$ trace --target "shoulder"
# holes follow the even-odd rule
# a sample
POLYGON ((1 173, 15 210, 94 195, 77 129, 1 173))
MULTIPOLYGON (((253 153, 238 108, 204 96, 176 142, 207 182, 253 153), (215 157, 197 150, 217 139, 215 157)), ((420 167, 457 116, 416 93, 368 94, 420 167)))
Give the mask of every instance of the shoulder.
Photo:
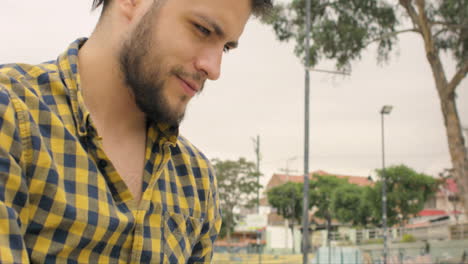
POLYGON ((41 90, 49 88, 52 82, 59 81, 61 79, 59 75, 57 66, 55 62, 51 61, 40 64, 34 65, 21 63, 7 64, 0 65, 0 85, 9 91, 21 97, 30 96, 34 96, 39 97, 41 93, 41 90))

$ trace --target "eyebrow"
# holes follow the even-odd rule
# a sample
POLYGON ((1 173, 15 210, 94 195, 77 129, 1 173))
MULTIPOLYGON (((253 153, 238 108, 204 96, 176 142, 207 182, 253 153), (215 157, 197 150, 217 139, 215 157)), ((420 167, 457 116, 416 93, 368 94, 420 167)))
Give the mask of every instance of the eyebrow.
MULTIPOLYGON (((225 33, 219 24, 204 15, 200 14, 195 14, 198 18, 202 20, 213 28, 216 35, 222 38, 223 38, 227 35, 225 33)), ((238 47, 239 44, 238 41, 230 41, 226 43, 226 45, 233 49, 238 47)))

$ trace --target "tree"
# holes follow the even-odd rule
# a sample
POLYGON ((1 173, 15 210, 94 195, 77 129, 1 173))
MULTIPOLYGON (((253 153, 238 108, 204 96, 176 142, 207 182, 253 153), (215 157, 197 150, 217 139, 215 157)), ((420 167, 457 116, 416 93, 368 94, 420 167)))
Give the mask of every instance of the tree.
POLYGON ((234 231, 235 226, 238 224, 239 217, 235 214, 232 212, 222 213, 222 224, 219 235, 220 238, 226 238, 228 235, 229 232, 229 238, 230 240, 230 236, 234 231), (231 222, 227 228, 226 224, 228 221, 232 221, 231 222))
POLYGON ((234 229, 238 215, 235 213, 235 209, 252 207, 256 201, 256 193, 261 186, 257 183, 257 175, 255 163, 248 161, 244 158, 241 158, 237 161, 227 160, 223 161, 218 159, 213 159, 213 166, 216 173, 220 203, 223 213, 223 219, 222 234, 225 234, 229 241, 231 237, 231 233, 234 229))
POLYGON ((289 225, 293 238, 292 240, 294 249, 294 223, 299 224, 301 220, 302 212, 302 207, 303 197, 302 193, 303 185, 302 183, 287 182, 287 183, 271 188, 267 193, 268 202, 272 207, 276 209, 278 214, 289 221, 289 225))
MULTIPOLYGON (((408 221, 411 216, 414 216, 422 210, 426 201, 431 197, 434 196, 438 186, 438 181, 430 176, 426 175, 422 173, 418 173, 412 169, 404 165, 397 165, 385 169, 385 176, 387 188, 387 219, 389 226, 397 224, 403 225, 408 221)), ((373 192, 369 195, 368 199, 373 202, 373 216, 380 222, 382 218, 382 181, 380 180, 374 185, 373 192)), ((383 176, 382 170, 376 170, 381 180, 383 176)))
POLYGON ((333 192, 341 186, 349 184, 347 180, 343 179, 333 176, 323 176, 314 174, 310 186, 310 208, 315 206, 317 210, 314 215, 321 218, 325 219, 327 223, 327 234, 328 232, 327 243, 329 247, 331 235, 331 223, 333 216, 334 218, 332 207, 332 198, 333 192))
MULTIPOLYGON (((309 61, 303 60, 307 66, 315 66, 320 60, 327 59, 336 61, 336 68, 343 70, 350 70, 352 61, 360 58, 361 54, 370 44, 374 43, 378 44, 378 60, 386 60, 397 41, 399 35, 406 33, 413 33, 418 35, 422 38, 427 61, 430 66, 439 98, 445 125, 451 159, 454 170, 455 177, 460 188, 461 197, 468 215, 468 160, 456 104, 456 89, 468 73, 468 0, 400 0, 396 3, 387 1, 363 0, 313 0, 311 7, 311 22, 313 26, 310 33, 312 44, 309 49, 311 55, 309 61), (447 76, 441 57, 442 53, 450 54, 457 61, 456 72, 451 76, 447 76)), ((296 41, 295 53, 301 58, 305 58, 305 0, 293 0, 288 4, 280 4, 275 7, 272 15, 264 18, 264 22, 271 24, 279 40, 286 41, 292 39, 296 41)))
POLYGON ((370 221, 371 216, 370 203, 366 201, 366 189, 371 187, 362 187, 357 185, 351 184, 344 184, 339 186, 333 191, 331 199, 331 209, 335 218, 341 222, 346 223, 350 223, 355 226, 367 226, 370 221))

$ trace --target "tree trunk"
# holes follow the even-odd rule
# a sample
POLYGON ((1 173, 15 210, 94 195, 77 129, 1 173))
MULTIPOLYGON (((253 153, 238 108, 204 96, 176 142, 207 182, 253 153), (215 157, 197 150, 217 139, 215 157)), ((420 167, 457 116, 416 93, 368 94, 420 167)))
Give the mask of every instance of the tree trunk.
POLYGON ((459 188, 461 201, 465 210, 465 213, 468 217, 468 160, 459 117, 457 112, 456 103, 456 88, 468 72, 468 62, 463 62, 451 80, 448 81, 439 55, 439 51, 436 47, 431 26, 426 13, 426 4, 424 0, 416 0, 415 2, 404 0, 399 0, 400 4, 405 8, 411 20, 417 27, 418 31, 424 42, 424 46, 426 53, 426 57, 430 65, 433 75, 440 100, 448 141, 450 155, 456 181, 459 188))
POLYGON ((294 221, 291 221, 290 227, 292 236, 291 241, 292 239, 292 253, 296 252, 295 251, 295 246, 294 231, 294 221))
POLYGON ((468 216, 468 161, 459 118, 456 107, 455 96, 453 95, 445 98, 440 97, 442 110, 444 118, 448 140, 452 164, 454 170, 453 172, 459 191, 460 199, 465 210, 465 215, 468 216))

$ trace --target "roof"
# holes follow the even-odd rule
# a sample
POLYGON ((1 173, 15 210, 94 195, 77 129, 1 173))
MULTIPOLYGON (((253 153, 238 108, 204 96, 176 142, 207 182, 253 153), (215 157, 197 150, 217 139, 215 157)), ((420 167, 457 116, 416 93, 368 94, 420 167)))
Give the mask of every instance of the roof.
MULTIPOLYGON (((329 173, 325 171, 321 170, 317 170, 310 173, 310 175, 331 176, 335 176, 339 178, 343 178, 347 179, 349 183, 361 186, 370 186, 374 183, 366 177, 359 176, 343 175, 329 173)), ((267 185, 266 189, 269 189, 285 183, 290 182, 302 183, 304 180, 304 176, 291 175, 281 174, 274 174, 271 178, 267 185)), ((308 177, 312 180, 312 176, 308 177)))
POLYGON ((418 213, 418 216, 440 216, 447 215, 447 212, 443 210, 431 209, 424 209, 418 213))
POLYGON ((448 212, 444 210, 434 209, 424 209, 417 214, 417 216, 440 216, 453 215, 457 215, 462 214, 462 212, 457 210, 450 211, 448 212))
POLYGON ((314 175, 315 173, 316 175, 327 176, 335 176, 339 178, 345 178, 347 179, 349 183, 361 186, 369 186, 373 184, 367 177, 357 176, 343 175, 333 174, 320 170, 316 171, 311 173, 314 175))

